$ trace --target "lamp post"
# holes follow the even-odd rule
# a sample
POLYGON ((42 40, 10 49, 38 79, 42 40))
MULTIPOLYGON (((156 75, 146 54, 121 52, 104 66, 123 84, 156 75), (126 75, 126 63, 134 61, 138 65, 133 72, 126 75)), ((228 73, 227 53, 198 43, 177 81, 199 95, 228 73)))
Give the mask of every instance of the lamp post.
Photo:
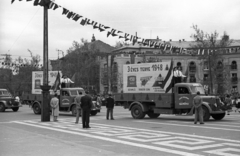
POLYGON ((43 50, 43 85, 41 86, 42 92, 42 100, 43 102, 41 108, 41 121, 43 122, 50 121, 50 106, 49 104, 50 100, 50 96, 49 91, 51 87, 51 86, 48 85, 48 7, 47 2, 50 0, 45 0, 46 3, 45 4, 43 7, 44 9, 44 26, 43 43, 44 41, 43 50))

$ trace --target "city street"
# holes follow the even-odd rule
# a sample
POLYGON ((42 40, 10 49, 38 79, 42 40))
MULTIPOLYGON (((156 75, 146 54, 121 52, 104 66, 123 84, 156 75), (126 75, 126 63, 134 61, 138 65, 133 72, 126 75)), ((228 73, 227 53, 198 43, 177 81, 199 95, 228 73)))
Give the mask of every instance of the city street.
POLYGON ((156 119, 151 119, 147 116, 143 119, 139 120, 133 119, 130 111, 119 106, 115 106, 114 113, 115 120, 105 120, 106 109, 103 105, 101 112, 95 116, 91 116, 90 129, 82 129, 81 123, 75 125, 75 117, 71 116, 71 113, 60 113, 59 122, 50 122, 41 122, 41 116, 33 113, 32 109, 25 105, 16 112, 9 110, 0 113, 0 156, 58 156, 62 155, 111 156, 136 156, 179 156, 195 156, 199 155, 203 156, 207 155, 216 156, 240 156, 240 113, 232 111, 230 115, 226 115, 224 119, 220 121, 216 121, 212 119, 203 125, 197 124, 193 124, 194 116, 188 116, 162 115, 156 119))

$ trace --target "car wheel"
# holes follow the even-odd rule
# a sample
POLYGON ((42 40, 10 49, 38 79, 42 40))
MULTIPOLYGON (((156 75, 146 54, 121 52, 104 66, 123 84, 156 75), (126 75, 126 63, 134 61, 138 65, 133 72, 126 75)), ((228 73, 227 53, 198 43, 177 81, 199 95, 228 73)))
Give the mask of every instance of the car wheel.
POLYGON ((19 109, 19 107, 16 107, 11 109, 15 112, 17 112, 19 109))
POLYGON ((97 111, 91 111, 91 116, 95 116, 97 113, 97 111))
POLYGON ((204 121, 208 121, 210 118, 210 114, 209 109, 205 106, 203 106, 203 117, 204 121))
POLYGON ((0 112, 4 112, 5 110, 5 105, 2 103, 0 103, 0 112))
POLYGON ((39 104, 34 104, 33 107, 33 112, 36 114, 41 114, 41 106, 40 108, 39 104))
POLYGON ((160 113, 155 113, 152 111, 148 112, 147 115, 151 118, 158 118, 160 115, 160 113))

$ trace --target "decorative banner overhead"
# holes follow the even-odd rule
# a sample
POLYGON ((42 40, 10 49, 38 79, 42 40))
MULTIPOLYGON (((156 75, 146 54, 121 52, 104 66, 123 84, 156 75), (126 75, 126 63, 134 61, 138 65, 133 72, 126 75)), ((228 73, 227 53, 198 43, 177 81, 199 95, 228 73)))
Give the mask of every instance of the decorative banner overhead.
MULTIPOLYGON (((159 49, 167 52, 168 53, 186 54, 193 55, 210 55, 220 49, 226 53, 230 53, 237 52, 240 48, 240 46, 230 47, 224 47, 204 48, 186 48, 186 49, 179 47, 173 46, 165 43, 157 43, 156 41, 152 41, 147 39, 141 39, 140 37, 126 33, 125 33, 114 28, 109 29, 111 28, 110 27, 99 23, 94 20, 84 17, 65 8, 61 6, 50 0, 34 0, 33 6, 37 6, 38 5, 42 6, 46 6, 50 9, 55 10, 59 8, 62 8, 62 15, 66 15, 67 18, 76 21, 80 20, 79 24, 83 26, 89 25, 93 27, 93 29, 97 29, 101 32, 106 31, 107 35, 108 38, 110 35, 114 37, 119 35, 119 39, 123 38, 126 41, 130 41, 134 44, 136 43, 144 45, 142 46, 147 46, 153 48, 159 49)), ((16 0, 11 0, 11 4, 12 3, 16 0)), ((31 0, 25 0, 28 1, 33 1, 31 0)), ((18 0, 21 1, 23 0, 18 0)))

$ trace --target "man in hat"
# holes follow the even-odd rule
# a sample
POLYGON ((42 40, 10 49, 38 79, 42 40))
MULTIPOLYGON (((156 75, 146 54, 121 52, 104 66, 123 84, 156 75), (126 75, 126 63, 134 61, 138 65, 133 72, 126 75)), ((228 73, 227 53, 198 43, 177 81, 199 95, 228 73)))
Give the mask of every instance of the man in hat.
POLYGON ((109 94, 109 96, 106 100, 106 106, 107 110, 106 119, 109 120, 109 114, 110 112, 111 120, 114 120, 113 116, 113 112, 114 104, 115 103, 114 99, 113 99, 111 94, 109 94))

